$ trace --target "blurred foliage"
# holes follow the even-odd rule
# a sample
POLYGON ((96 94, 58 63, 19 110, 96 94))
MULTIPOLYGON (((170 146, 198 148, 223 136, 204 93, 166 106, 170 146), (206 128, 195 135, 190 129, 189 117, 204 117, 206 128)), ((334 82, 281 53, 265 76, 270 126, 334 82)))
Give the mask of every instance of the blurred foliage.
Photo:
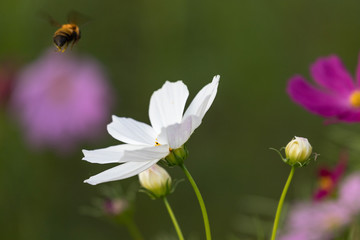
MULTIPOLYGON (((85 1, 5 0, 0 2, 1 43, 0 48, 0 59, 14 56, 25 63, 34 60, 52 45, 52 36, 56 29, 38 15, 43 10, 60 22, 65 22, 69 11, 75 10, 91 17, 92 21, 82 27, 82 38, 72 51, 80 54, 91 55, 103 63, 112 81, 113 89, 117 92, 114 114, 148 122, 148 105, 151 94, 167 80, 173 81, 181 79, 189 86, 190 98, 217 73, 221 75, 219 90, 213 105, 199 128, 188 143, 190 154, 186 164, 197 181, 205 199, 215 239, 221 239, 240 228, 244 221, 235 221, 237 215, 245 214, 236 206, 244 196, 255 195, 278 199, 289 169, 268 147, 281 148, 295 135, 309 138, 315 152, 322 154, 317 162, 297 172, 286 200, 308 198, 315 183, 315 170, 318 166, 336 162, 339 152, 344 147, 333 140, 348 139, 344 130, 333 130, 334 126, 323 124, 322 118, 312 115, 290 101, 284 90, 288 78, 297 73, 308 76, 308 66, 318 57, 335 53, 339 55, 353 74, 356 66, 360 40, 360 22, 358 18, 359 1, 311 0, 287 1, 283 0, 203 1, 178 0, 134 1, 85 1)), ((84 184, 82 180, 109 167, 83 162, 81 149, 71 155, 59 156, 51 152, 33 152, 24 143, 22 133, 6 109, 2 109, 0 119, 0 239, 62 239, 127 239, 126 229, 119 229, 98 220, 79 214, 79 207, 88 204, 100 187, 84 184)), ((204 234, 200 211, 190 185, 184 182, 169 199, 186 236, 194 235, 202 239, 204 234)), ((136 220, 145 236, 157 236, 163 231, 173 234, 173 227, 161 201, 151 201, 144 194, 138 194, 136 201, 136 220)), ((95 144, 81 146, 88 150, 116 144, 115 140, 108 136, 95 144)), ((170 171, 174 178, 184 178, 179 170, 173 167, 170 171)), ((359 163, 358 154, 350 153, 350 161, 359 163)), ((268 213, 275 212, 275 206, 262 205, 268 213)), ((135 177, 122 182, 125 186, 137 181, 135 177)))

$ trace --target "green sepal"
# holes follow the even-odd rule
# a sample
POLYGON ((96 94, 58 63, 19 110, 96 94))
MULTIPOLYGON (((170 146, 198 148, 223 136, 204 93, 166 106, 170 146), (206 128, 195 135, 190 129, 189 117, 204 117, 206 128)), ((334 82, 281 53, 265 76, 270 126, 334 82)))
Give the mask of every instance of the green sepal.
POLYGON ((142 192, 146 194, 153 200, 157 199, 156 195, 154 194, 150 191, 145 188, 141 187, 140 186, 139 192, 142 192))
POLYGON ((159 195, 143 187, 140 187, 139 192, 141 192, 145 193, 153 200, 154 200, 165 197, 170 194, 173 193, 180 182, 184 181, 184 179, 176 180, 176 179, 171 182, 169 181, 171 180, 167 180, 166 187, 164 194, 159 195))
POLYGON ((139 192, 143 192, 145 193, 153 200, 164 197, 172 193, 173 183, 172 185, 171 180, 168 179, 165 185, 164 191, 161 194, 157 194, 150 190, 143 187, 140 187, 139 192))
POLYGON ((316 161, 318 156, 321 155, 316 153, 311 154, 314 156, 312 157, 308 157, 310 158, 303 162, 298 162, 292 163, 291 164, 290 159, 284 158, 280 151, 285 149, 285 147, 283 147, 278 150, 274 148, 270 148, 268 149, 273 150, 279 154, 283 162, 293 167, 297 167, 295 168, 307 166, 311 161, 313 158, 315 162, 316 161))
POLYGON ((284 158, 281 152, 281 150, 285 149, 283 146, 281 149, 280 147, 280 150, 278 150, 274 148, 269 148, 269 149, 274 151, 278 153, 283 162, 288 163, 289 160, 286 158, 284 158))
POLYGON ((167 165, 171 167, 172 166, 181 165, 183 164, 185 159, 188 157, 189 153, 189 152, 185 144, 179 148, 175 149, 172 149, 168 155, 163 159, 166 163, 167 165))
POLYGON ((316 153, 313 153, 311 157, 307 158, 309 159, 302 163, 298 162, 297 162, 292 165, 289 162, 289 165, 296 167, 304 167, 308 165, 313 159, 315 162, 320 154, 316 153))
POLYGON ((185 180, 183 179, 178 179, 180 180, 174 179, 173 182, 171 189, 170 194, 174 192, 179 184, 185 180))

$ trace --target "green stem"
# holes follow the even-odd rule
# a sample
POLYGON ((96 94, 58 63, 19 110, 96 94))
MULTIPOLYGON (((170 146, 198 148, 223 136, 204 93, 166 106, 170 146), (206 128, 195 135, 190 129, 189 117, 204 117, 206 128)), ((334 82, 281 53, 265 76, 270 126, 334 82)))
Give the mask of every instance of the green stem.
POLYGON ((211 234, 209 221, 208 216, 205 205, 204 201, 198 187, 197 187, 196 183, 190 173, 187 169, 184 164, 182 164, 178 166, 180 166, 184 172, 192 186, 194 190, 201 208, 202 213, 203 217, 206 235, 206 239, 209 240, 211 240, 211 234))
POLYGON ((123 223, 126 225, 126 226, 132 239, 137 240, 144 240, 144 239, 139 229, 132 218, 129 218, 128 220, 123 223))
POLYGON ((177 221, 175 216, 168 201, 166 197, 163 197, 164 202, 169 214, 171 218, 176 231, 178 236, 179 240, 184 240, 184 238, 182 234, 182 232, 177 221))
POLYGON ((275 218, 273 227, 271 240, 275 240, 279 221, 284 201, 293 176, 294 175, 295 167, 292 167, 286 183, 283 189, 283 191, 280 198, 277 209, 275 218))

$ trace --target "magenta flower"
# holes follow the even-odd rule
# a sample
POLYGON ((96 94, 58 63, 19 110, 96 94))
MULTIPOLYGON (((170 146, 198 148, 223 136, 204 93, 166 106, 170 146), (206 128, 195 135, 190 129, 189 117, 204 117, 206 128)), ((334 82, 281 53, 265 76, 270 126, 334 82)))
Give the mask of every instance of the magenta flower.
POLYGON ((17 71, 19 65, 16 60, 11 59, 7 59, 0 62, 0 107, 7 106, 7 104, 11 96, 14 84, 15 84, 16 79, 17 71))
POLYGON ((308 110, 313 113, 324 117, 346 122, 356 122, 360 121, 360 65, 358 65, 356 76, 356 81, 354 81, 343 65, 340 59, 337 56, 333 55, 325 58, 320 58, 311 66, 310 71, 311 75, 318 86, 314 86, 307 82, 302 76, 298 75, 295 76, 290 79, 287 87, 287 91, 293 101, 294 101, 308 110))
POLYGON ((319 170, 318 176, 319 186, 315 193, 313 197, 314 201, 320 201, 331 195, 335 190, 339 182, 345 171, 347 163, 348 158, 348 154, 344 151, 340 156, 340 158, 338 164, 332 169, 324 168, 324 167, 319 170))
POLYGON ((99 63, 92 59, 88 58, 79 58, 69 53, 61 54, 52 52, 48 52, 22 70, 19 75, 18 81, 14 89, 11 103, 14 114, 20 122, 23 127, 27 140, 32 146, 39 147, 49 147, 59 151, 68 151, 75 147, 80 141, 91 139, 95 137, 105 129, 107 120, 109 117, 110 94, 108 84, 103 71, 99 63))

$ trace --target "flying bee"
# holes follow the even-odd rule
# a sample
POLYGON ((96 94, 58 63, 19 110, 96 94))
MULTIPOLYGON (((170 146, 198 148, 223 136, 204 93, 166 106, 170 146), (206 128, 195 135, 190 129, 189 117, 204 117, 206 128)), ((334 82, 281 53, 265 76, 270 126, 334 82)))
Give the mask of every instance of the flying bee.
POLYGON ((53 37, 53 41, 55 45, 57 48, 58 52, 64 52, 70 43, 71 43, 71 48, 78 42, 81 36, 81 33, 79 27, 74 23, 67 23, 69 24, 64 24, 54 33, 53 37))
POLYGON ((80 14, 77 12, 70 12, 68 16, 68 23, 64 24, 60 24, 47 14, 42 14, 50 23, 58 28, 55 32, 53 36, 53 40, 54 44, 56 47, 58 52, 65 52, 65 51, 70 43, 71 44, 71 48, 80 40, 81 34, 79 26, 77 24, 80 14))

